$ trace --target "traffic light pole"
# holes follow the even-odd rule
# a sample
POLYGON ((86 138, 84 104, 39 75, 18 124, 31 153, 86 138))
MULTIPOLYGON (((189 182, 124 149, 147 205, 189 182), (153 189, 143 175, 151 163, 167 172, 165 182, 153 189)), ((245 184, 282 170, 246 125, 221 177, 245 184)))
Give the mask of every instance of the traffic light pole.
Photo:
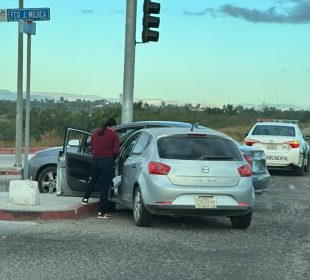
POLYGON ((123 91, 122 102, 122 123, 132 122, 133 118, 133 101, 134 83, 135 61, 135 48, 136 40, 135 42, 136 30, 136 22, 137 4, 137 0, 127 0, 126 9, 126 21, 125 42, 124 65, 123 91))

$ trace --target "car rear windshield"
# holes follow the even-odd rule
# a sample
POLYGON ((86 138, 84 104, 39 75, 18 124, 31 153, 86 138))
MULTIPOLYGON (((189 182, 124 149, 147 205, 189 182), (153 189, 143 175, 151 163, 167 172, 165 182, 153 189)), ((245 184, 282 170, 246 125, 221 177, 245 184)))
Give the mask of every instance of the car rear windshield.
POLYGON ((286 126, 268 125, 257 125, 254 129, 252 133, 252 135, 263 135, 282 136, 295 136, 295 128, 291 126, 286 126))
POLYGON ((197 134, 199 135, 180 135, 166 136, 158 139, 157 145, 160 158, 171 159, 194 160, 207 160, 230 161, 236 161, 243 160, 242 156, 236 144, 231 140, 219 137, 197 134))

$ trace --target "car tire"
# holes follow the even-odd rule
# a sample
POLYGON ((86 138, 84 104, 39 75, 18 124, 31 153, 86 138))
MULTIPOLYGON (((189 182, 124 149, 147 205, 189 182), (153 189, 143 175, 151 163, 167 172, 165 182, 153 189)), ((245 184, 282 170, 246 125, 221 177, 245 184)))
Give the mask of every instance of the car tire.
POLYGON ((232 216, 230 217, 231 223, 233 228, 244 229, 248 228, 250 226, 252 219, 252 211, 251 211, 245 215, 239 216, 232 216))
POLYGON ((133 217, 135 225, 142 227, 145 226, 149 226, 150 224, 151 215, 146 209, 144 205, 140 189, 141 188, 137 187, 134 193, 133 206, 133 217))
POLYGON ((49 166, 43 169, 42 169, 38 177, 38 185, 40 193, 54 193, 56 190, 56 185, 57 167, 55 166, 49 166))
POLYGON ((310 156, 308 156, 307 164, 304 168, 304 170, 305 172, 309 172, 310 166, 310 156))
POLYGON ((294 172, 295 170, 295 175, 298 176, 303 176, 304 174, 305 167, 304 164, 304 160, 303 158, 301 167, 297 166, 295 167, 294 172))

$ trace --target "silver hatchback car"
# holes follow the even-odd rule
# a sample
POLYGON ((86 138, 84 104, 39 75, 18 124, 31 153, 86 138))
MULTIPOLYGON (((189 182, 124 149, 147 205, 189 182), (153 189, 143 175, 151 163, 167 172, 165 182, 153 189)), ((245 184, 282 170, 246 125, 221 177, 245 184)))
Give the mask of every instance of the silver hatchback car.
MULTIPOLYGON (((28 174, 27 178, 38 181, 38 184, 40 192, 49 193, 54 193, 56 190, 57 160, 59 152, 63 150, 63 147, 55 147, 53 148, 45 149, 30 155, 28 162, 28 174)), ((236 143, 238 147, 244 156, 252 166, 252 175, 254 190, 257 195, 265 193, 268 189, 270 179, 270 175, 267 169, 266 162, 266 157, 263 150, 241 144, 237 142, 236 143)), ((139 130, 144 128, 161 127, 180 127, 189 129, 193 127, 196 129, 205 129, 205 127, 188 123, 171 121, 138 121, 119 125, 116 130, 120 137, 122 145, 130 135, 139 130)), ((68 143, 70 150, 78 149, 82 153, 87 149, 71 145, 76 142, 74 141, 68 143)), ((80 143, 84 144, 85 142, 80 143)))
MULTIPOLYGON (((133 216, 135 224, 139 226, 149 226, 153 214, 162 215, 181 215, 200 216, 217 215, 230 217, 233 228, 246 228, 250 225, 252 218, 252 211, 255 201, 255 195, 252 180, 251 166, 242 155, 235 142, 223 133, 208 129, 166 128, 152 128, 140 130, 129 137, 123 145, 120 156, 116 162, 116 178, 120 179, 110 189, 110 201, 133 209, 133 216)), ((87 153, 80 153, 70 152, 65 150, 59 158, 57 170, 57 195, 83 195, 90 173, 91 155, 87 153)), ((66 142, 70 139, 70 131, 66 131, 66 142)), ((71 131, 76 140, 78 130, 71 131)))

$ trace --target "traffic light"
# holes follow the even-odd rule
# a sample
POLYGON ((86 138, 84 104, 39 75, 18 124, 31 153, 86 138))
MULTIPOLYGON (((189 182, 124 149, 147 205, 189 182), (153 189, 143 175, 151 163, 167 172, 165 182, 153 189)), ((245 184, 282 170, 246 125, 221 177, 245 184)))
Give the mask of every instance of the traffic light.
POLYGON ((160 3, 152 2, 149 0, 144 0, 143 11, 144 12, 143 21, 142 41, 143 43, 150 42, 150 41, 157 42, 159 38, 159 32, 155 30, 151 30, 150 28, 158 28, 160 23, 160 18, 155 16, 150 15, 153 14, 159 14, 160 12, 160 3))

